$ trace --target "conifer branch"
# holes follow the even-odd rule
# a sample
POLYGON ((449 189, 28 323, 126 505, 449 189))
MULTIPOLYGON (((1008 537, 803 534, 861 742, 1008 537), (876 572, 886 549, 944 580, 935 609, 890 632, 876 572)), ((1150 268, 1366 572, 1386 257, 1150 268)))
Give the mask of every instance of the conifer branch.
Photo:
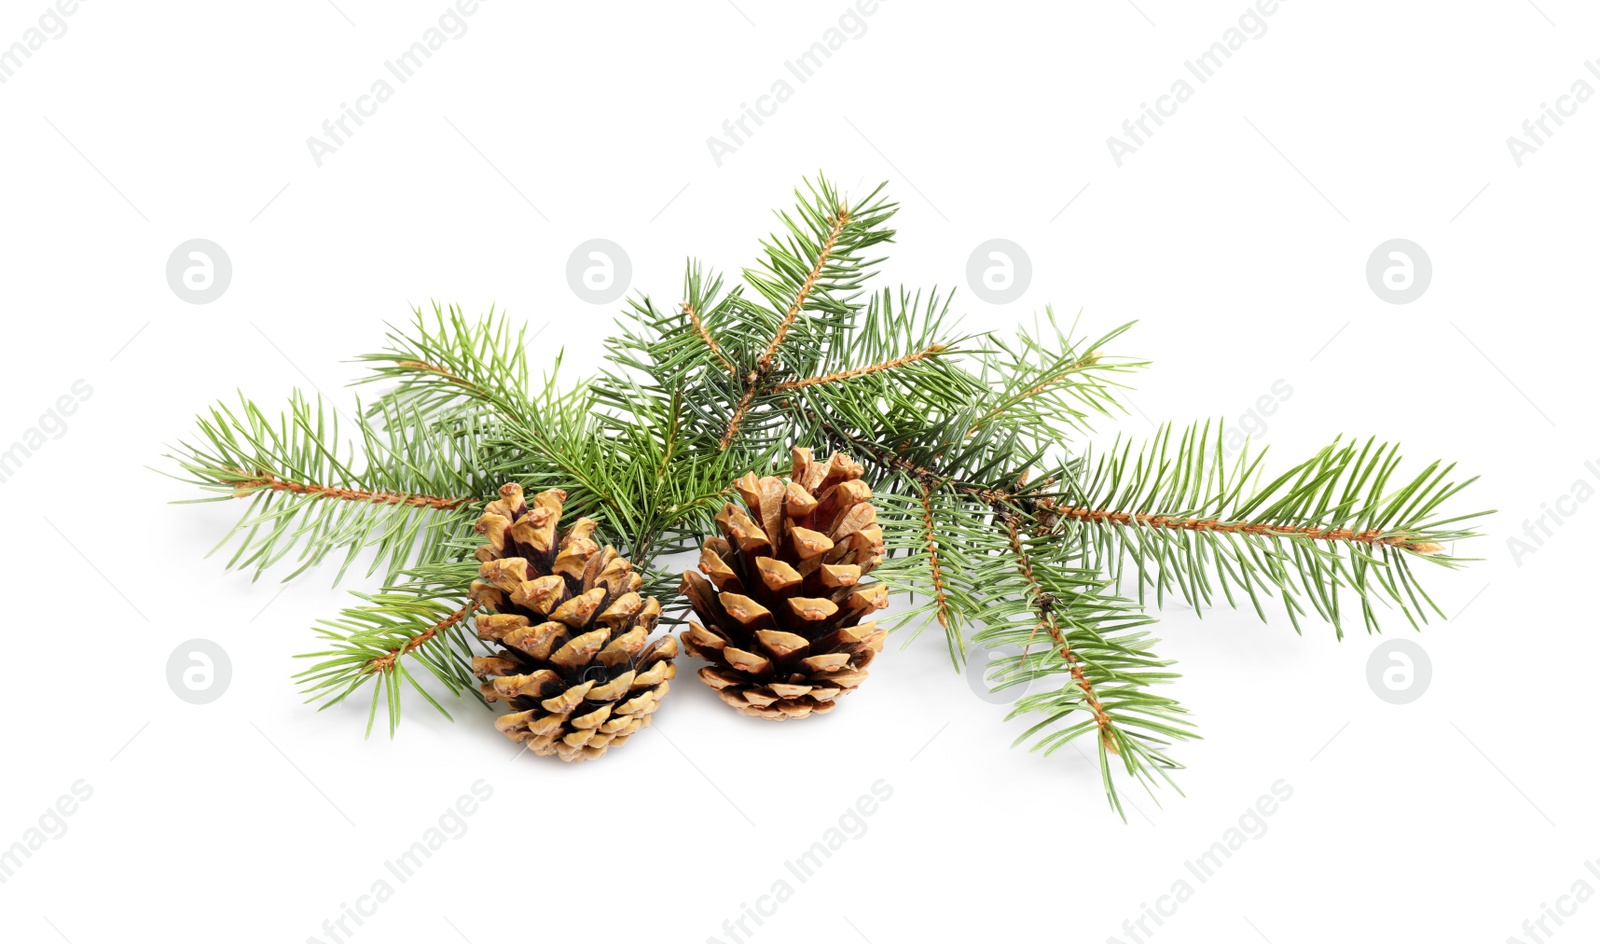
POLYGON ((513 329, 506 315, 492 310, 480 320, 469 320, 458 307, 443 308, 435 303, 431 319, 419 308, 413 310, 413 323, 406 329, 390 328, 388 349, 360 356, 356 361, 370 365, 372 372, 357 383, 391 382, 393 386, 369 404, 369 416, 378 418, 395 406, 425 422, 437 420, 468 404, 485 407, 501 420, 525 425, 536 421, 526 402, 529 380, 525 351, 526 328, 513 329))
POLYGON ((369 674, 393 671, 398 660, 430 642, 441 632, 445 631, 469 618, 476 608, 469 602, 401 644, 390 649, 383 655, 375 657, 366 663, 364 671, 369 674))
POLYGON ((172 454, 183 479, 215 495, 200 501, 247 500, 246 510, 217 548, 237 539, 238 547, 228 565, 254 569, 256 577, 298 548, 301 564, 291 577, 340 550, 347 552, 335 578, 340 579, 362 550, 377 549, 369 573, 384 571, 387 580, 409 566, 441 559, 443 542, 463 534, 468 527, 475 494, 492 494, 493 489, 474 468, 481 460, 480 440, 473 436, 435 436, 415 413, 390 402, 373 418, 357 415, 354 440, 341 443, 339 414, 319 398, 313 402, 295 391, 284 414, 274 420, 254 403, 241 397, 239 408, 218 404, 198 423, 198 438, 172 454))
POLYGON ((1349 528, 1332 528, 1317 526, 1297 526, 1246 521, 1225 522, 1215 517, 1179 517, 1143 512, 1134 513, 1119 511, 1056 506, 1055 513, 1061 517, 1101 524, 1150 527, 1222 534, 1261 535, 1319 541, 1340 542, 1393 547, 1424 555, 1442 552, 1442 546, 1435 542, 1418 540, 1416 535, 1403 531, 1389 531, 1374 528, 1358 532, 1349 528))
POLYGON ((755 397, 757 391, 754 386, 749 386, 736 406, 725 430, 719 442, 719 447, 722 451, 726 451, 732 443, 738 432, 739 428, 755 397))
POLYGON ((394 362, 396 368, 435 375, 448 382, 464 388, 470 395, 480 399, 488 399, 490 395, 489 391, 467 380, 444 367, 413 360, 398 360, 394 362))
POLYGON ((719 445, 725 452, 733 441, 767 373, 771 370, 774 357, 786 338, 828 264, 840 236, 849 222, 848 207, 840 203, 830 218, 830 227, 810 269, 766 347, 758 357, 756 367, 749 372, 745 379, 746 390, 733 412, 719 445))
POLYGON ((912 637, 937 622, 958 668, 970 643, 1004 651, 988 675, 996 689, 1023 688, 1009 716, 1032 719, 1017 740, 1047 755, 1083 736, 1094 736, 1107 800, 1121 812, 1115 769, 1148 789, 1170 781, 1169 745, 1196 736, 1181 704, 1156 692, 1178 675, 1155 651, 1143 603, 1175 593, 1201 612, 1209 602, 1255 608, 1276 594, 1293 622, 1313 612, 1342 632, 1352 592, 1372 633, 1379 605, 1397 608, 1414 624, 1436 608, 1412 570, 1417 560, 1456 568, 1454 543, 1476 535, 1451 505, 1464 486, 1442 462, 1402 478, 1397 447, 1339 440, 1262 486, 1260 457, 1224 444, 1220 427, 1164 428, 1144 447, 1119 441, 1103 454, 1081 444, 1099 421, 1120 415, 1124 376, 1146 365, 1113 352, 1127 324, 1095 337, 1053 316, 1017 333, 956 334, 948 294, 867 289, 896 208, 876 190, 849 201, 820 179, 796 191, 797 203, 735 286, 691 261, 678 304, 658 310, 647 295, 629 300, 600 375, 569 387, 529 377, 525 331, 495 310, 477 320, 438 305, 390 334, 385 349, 359 358, 382 387, 341 440, 337 412, 297 394, 273 420, 248 400, 201 415, 197 440, 175 451, 180 474, 219 501, 247 498, 247 509, 227 539, 240 543, 231 563, 261 571, 297 551, 304 569, 341 550, 345 565, 370 550, 383 586, 317 628, 325 644, 299 678, 309 699, 328 707, 371 684, 368 730, 384 700, 392 734, 408 687, 442 712, 433 692, 477 697, 468 591, 477 570, 471 526, 481 501, 505 482, 567 491, 566 513, 590 516, 672 613, 678 576, 657 561, 700 545, 736 477, 769 471, 797 444, 847 452, 866 465, 888 554, 873 576, 913 599, 899 626, 912 637))
POLYGON ((315 664, 296 675, 309 702, 316 702, 324 710, 339 704, 366 685, 373 687, 366 732, 371 733, 380 701, 385 703, 391 737, 401 720, 403 690, 409 687, 446 718, 452 717, 424 683, 430 677, 453 697, 469 693, 481 699, 471 668, 475 639, 465 625, 474 608, 467 598, 471 580, 477 576, 477 561, 469 560, 426 566, 405 574, 400 580, 376 594, 353 593, 359 602, 343 611, 338 618, 321 622, 315 629, 328 648, 300 655, 315 664), (408 663, 425 671, 416 674, 407 668, 408 663))
POLYGON ((1084 369, 1098 364, 1102 355, 1096 351, 1072 363, 1030 387, 1014 395, 1005 398, 978 418, 968 431, 968 436, 977 434, 985 424, 1001 416, 1014 406, 1024 401, 1041 396, 1059 387, 1084 369))
POLYGON ((288 481, 266 472, 248 472, 241 470, 230 470, 241 477, 233 483, 237 497, 244 497, 259 489, 288 492, 320 498, 381 504, 407 505, 440 510, 452 510, 468 503, 471 499, 421 495, 408 495, 383 491, 341 488, 313 483, 288 481))
POLYGON ((1048 307, 1043 322, 1017 332, 1013 339, 992 334, 986 339, 993 347, 982 361, 982 374, 990 383, 989 395, 967 431, 971 436, 989 427, 1004 426, 1035 448, 1059 446, 1093 430, 1092 421, 1097 416, 1110 417, 1124 411, 1117 399, 1117 391, 1125 386, 1118 378, 1147 366, 1147 362, 1111 356, 1105 352, 1132 326, 1126 323, 1098 337, 1078 337, 1076 323, 1064 327, 1048 307))
POLYGON ((1034 610, 1039 617, 1023 647, 1021 661, 1025 664, 1029 647, 1040 628, 1045 629, 1056 645, 1059 656, 1067 664, 1072 680, 1082 692, 1084 701, 1100 733, 1100 738, 1107 750, 1118 754, 1118 749, 1111 735, 1111 720, 1082 667, 1080 659, 1060 630, 1053 612, 1053 599, 1041 587, 1034 573, 1032 559, 1022 545, 1016 515, 1006 513, 1002 518, 1007 535, 1009 547, 1024 581, 1034 610))
POLYGON ((702 339, 708 349, 722 366, 731 373, 737 373, 737 369, 722 352, 721 347, 710 333, 701 320, 698 312, 692 303, 684 302, 681 307, 683 312, 688 316, 695 331, 702 339))
MULTIPOLYGON (((811 268, 770 341, 758 360, 758 369, 762 374, 771 369, 774 356, 786 338, 832 256, 840 235, 851 220, 848 206, 841 202, 834 211, 830 220, 831 226, 811 268)), ((748 380, 753 383, 757 378, 753 373, 748 380)))
POLYGON ((1461 524, 1488 512, 1442 516, 1443 504, 1475 480, 1449 481, 1453 466, 1435 462, 1407 480, 1395 477, 1401 461, 1397 445, 1339 439, 1265 485, 1252 488, 1266 451, 1252 457, 1247 447, 1231 460, 1225 455, 1221 425, 1192 424, 1175 438, 1170 425, 1137 452, 1130 443, 1104 453, 1080 479, 1068 482, 1053 510, 1055 540, 1088 547, 1094 564, 1119 581, 1128 561, 1141 602, 1148 587, 1155 589, 1157 606, 1173 590, 1198 611, 1219 592, 1231 606, 1240 590, 1264 619, 1262 598, 1277 595, 1298 632, 1300 616, 1313 611, 1343 635, 1342 589, 1355 592, 1367 631, 1380 632, 1377 603, 1398 609, 1413 626, 1428 619, 1428 610, 1444 615, 1417 583, 1410 565, 1416 559, 1455 568, 1463 561, 1443 552, 1446 546, 1477 534, 1461 524))
POLYGON ((781 392, 845 381, 875 373, 894 370, 938 355, 946 349, 944 344, 933 344, 919 351, 903 355, 890 360, 842 371, 838 371, 825 375, 783 382, 774 386, 774 391, 781 392))
POLYGON ((932 588, 936 619, 940 625, 948 631, 953 621, 939 554, 937 527, 935 521, 931 491, 925 483, 918 483, 921 487, 921 501, 923 509, 923 521, 928 559, 929 584, 932 588))

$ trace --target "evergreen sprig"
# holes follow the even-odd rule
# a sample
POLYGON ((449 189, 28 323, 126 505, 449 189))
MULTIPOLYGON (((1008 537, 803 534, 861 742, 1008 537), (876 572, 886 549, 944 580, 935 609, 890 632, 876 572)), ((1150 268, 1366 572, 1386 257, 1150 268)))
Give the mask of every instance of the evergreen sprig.
POLYGON ((233 562, 259 571, 298 548, 302 569, 341 549, 345 565, 369 550, 385 585, 317 629, 325 644, 301 679, 308 697, 326 707, 372 685, 370 727, 382 700, 393 733, 407 686, 444 712, 429 688, 477 695, 467 631, 475 515, 501 482, 567 490, 569 511, 593 517, 674 616, 685 610, 663 558, 698 545, 740 473, 774 471, 794 444, 846 451, 867 466, 890 556, 876 573, 910 599, 897 624, 909 639, 937 624, 958 668, 972 645, 1000 651, 990 675, 996 688, 1024 688, 1011 713, 1034 721, 1018 739, 1045 753, 1092 736, 1110 804, 1121 813, 1117 771, 1148 789, 1170 780, 1172 744, 1197 736, 1182 706, 1161 692, 1178 674, 1156 651, 1145 603, 1249 604, 1265 619, 1264 600, 1277 596, 1294 626, 1313 614, 1342 632, 1351 593, 1369 632, 1377 632, 1379 607, 1398 609, 1413 625, 1437 609, 1419 584, 1416 561, 1459 567, 1453 544, 1476 534, 1449 504, 1463 487, 1440 462, 1402 477, 1397 446, 1341 439, 1262 485, 1262 453, 1226 454, 1220 426, 1164 427, 1143 447, 1119 439, 1102 452, 1087 443, 1098 425, 1124 412, 1118 396, 1143 362, 1116 353, 1129 324, 1095 336, 1052 315, 1018 333, 961 333, 947 293, 870 288, 896 207, 877 189, 853 202, 824 180, 807 183, 737 285, 693 260, 672 303, 636 296, 622 313, 599 375, 569 386, 558 378, 559 354, 541 379, 529 372, 530 338, 502 312, 475 319, 437 305, 390 333, 384 350, 360 357, 379 393, 358 411, 353 441, 341 444, 336 415, 296 394, 278 422, 250 404, 201 417, 199 441, 176 454, 184 477, 220 498, 249 500, 233 562))
POLYGON ((248 500, 247 510, 215 549, 237 542, 228 566, 253 570, 256 576, 295 551, 300 565, 284 579, 292 578, 338 551, 345 552, 335 579, 340 579, 362 551, 374 552, 369 574, 383 570, 386 578, 411 565, 440 559, 444 541, 460 533, 476 516, 477 497, 487 492, 474 438, 435 436, 399 403, 386 403, 378 413, 346 421, 356 429, 352 440, 341 438, 341 416, 328 404, 294 390, 285 411, 275 418, 241 394, 237 408, 220 402, 199 418, 196 442, 181 442, 174 458, 182 478, 213 495, 196 501, 248 500))
POLYGON ((530 379, 526 356, 526 330, 493 310, 478 320, 466 317, 456 305, 446 309, 434 304, 431 320, 422 309, 415 309, 410 330, 390 329, 385 350, 359 356, 355 361, 369 365, 371 371, 356 384, 387 382, 390 386, 369 408, 369 415, 378 416, 395 407, 409 407, 408 416, 432 420, 456 418, 476 406, 509 422, 529 423, 537 419, 529 405, 530 379))
POLYGON ((468 693, 481 698, 470 670, 475 638, 465 628, 473 609, 460 590, 477 575, 476 563, 470 561, 419 568, 404 574, 399 582, 374 594, 355 593, 361 603, 344 609, 339 617, 321 622, 314 629, 329 647, 299 657, 318 661, 297 676, 308 699, 324 709, 337 705, 367 684, 373 687, 366 731, 370 734, 380 700, 385 704, 391 737, 401 718, 403 690, 408 686, 448 718, 449 714, 423 683, 429 675, 453 697, 468 693), (421 680, 407 665, 427 671, 421 680))
POLYGON ((1435 462, 1406 479, 1398 476, 1401 460, 1397 444, 1338 440, 1264 485, 1256 486, 1266 450, 1251 456, 1248 445, 1231 459, 1225 454, 1221 424, 1194 424, 1176 435, 1169 425, 1139 450, 1127 442, 1098 456, 1088 474, 1068 481, 1060 503, 1053 508, 1053 538, 1071 547, 1088 547, 1094 567, 1137 585, 1140 602, 1153 587, 1158 606, 1174 591, 1198 611, 1221 595, 1230 607, 1246 599, 1265 620, 1263 597, 1278 596, 1297 632, 1308 607, 1343 636, 1342 590, 1353 591, 1368 632, 1380 632, 1377 604, 1394 607, 1414 626, 1441 612, 1415 578, 1414 561, 1455 568, 1465 560, 1447 552, 1447 546, 1476 535, 1463 524, 1487 512, 1445 516, 1444 503, 1475 480, 1452 481, 1454 466, 1435 462))

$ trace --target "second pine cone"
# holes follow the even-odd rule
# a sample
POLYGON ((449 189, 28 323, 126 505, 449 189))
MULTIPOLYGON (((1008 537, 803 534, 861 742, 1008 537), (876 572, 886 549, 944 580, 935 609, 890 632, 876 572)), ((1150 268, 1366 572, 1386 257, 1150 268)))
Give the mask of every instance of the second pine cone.
POLYGON ((683 588, 700 622, 693 621, 681 637, 688 651, 710 662, 698 674, 726 702, 745 714, 776 721, 830 711, 839 697, 855 689, 866 677, 866 667, 881 649, 887 632, 861 619, 887 605, 887 586, 861 580, 884 559, 885 546, 862 466, 838 452, 825 462, 814 461, 810 449, 794 448, 791 481, 748 474, 735 482, 746 508, 729 502, 715 518, 724 535, 706 540, 698 567, 705 573, 685 572, 683 588))

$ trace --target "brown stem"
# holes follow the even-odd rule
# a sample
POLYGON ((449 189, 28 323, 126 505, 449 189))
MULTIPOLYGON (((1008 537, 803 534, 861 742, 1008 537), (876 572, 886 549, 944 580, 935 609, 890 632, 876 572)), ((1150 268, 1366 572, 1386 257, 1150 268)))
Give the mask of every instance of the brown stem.
POLYGON ((474 604, 468 603, 402 645, 366 663, 364 670, 366 674, 391 671, 399 659, 425 644, 440 632, 465 620, 475 609, 474 604))
POLYGON ((683 312, 689 316, 692 325, 712 353, 723 366, 731 373, 736 373, 736 369, 732 362, 723 354, 719 344, 712 336, 702 322, 697 311, 692 304, 685 302, 681 307, 683 312))
POLYGON ((481 393, 481 388, 444 367, 416 360, 401 360, 395 362, 396 366, 438 375, 451 382, 481 393))
POLYGON ((743 419, 756 393, 756 388, 752 385, 745 393, 737 405, 733 414, 730 419, 729 424, 720 442, 720 449, 724 451, 730 446, 743 419))
POLYGON ((834 215, 830 231, 820 248, 817 259, 775 332, 774 336, 758 360, 756 369, 752 370, 746 378, 747 389, 730 420, 719 447, 725 451, 732 442, 757 392, 761 381, 771 367, 776 352, 782 344, 821 275, 836 246, 838 238, 849 221, 848 206, 840 206, 834 215))
POLYGON ((1259 534, 1305 538, 1311 540, 1355 542, 1375 546, 1393 546, 1419 553, 1434 553, 1442 550, 1441 545, 1415 540, 1415 536, 1402 532, 1387 532, 1380 528, 1357 532, 1348 528, 1334 529, 1310 526, 1303 527, 1247 522, 1225 523, 1215 518, 1176 517, 1146 513, 1134 513, 1061 506, 1051 509, 1061 517, 1125 526, 1134 524, 1166 529, 1224 533, 1259 534))
MULTIPOLYGON (((231 484, 239 497, 264 489, 342 500, 432 508, 439 510, 451 510, 469 503, 469 498, 452 498, 424 495, 410 495, 392 492, 340 488, 310 483, 291 482, 267 473, 255 473, 254 477, 231 484)), ((250 475, 240 470, 226 470, 243 475, 250 475)))
POLYGON ((1034 635, 1042 628, 1047 631, 1059 648, 1059 655, 1068 665, 1071 676, 1080 689, 1097 725, 1102 742, 1111 753, 1119 753, 1112 732, 1114 725, 1095 692, 1082 667, 1080 659, 1070 646, 1058 625, 1046 593, 1039 584, 1031 566, 1031 559, 1021 544, 1016 516, 1008 514, 1004 518, 1011 550, 1018 561, 1019 570, 1029 586, 1034 610, 1041 616, 1034 629, 1034 635))
POLYGON ((832 254, 839 236, 850 220, 848 206, 840 206, 835 215, 830 232, 820 249, 817 259, 780 324, 773 338, 758 361, 760 369, 764 371, 770 368, 774 355, 798 316, 832 254))
POLYGON ((936 616, 941 626, 946 628, 950 627, 949 608, 938 549, 930 489, 923 483, 921 499, 924 511, 924 524, 927 548, 929 556, 930 578, 935 592, 936 616))
POLYGON ((1097 351, 1068 366, 1034 387, 1011 399, 1008 403, 997 407, 980 417, 968 432, 969 436, 976 434, 984 423, 1003 413, 1019 402, 1040 395, 1072 374, 1098 362, 1101 356, 1097 351))
POLYGON ((933 357, 945 350, 945 346, 941 344, 934 344, 920 351, 875 364, 839 372, 797 380, 783 382, 774 387, 774 391, 784 391, 831 383, 898 368, 933 357))

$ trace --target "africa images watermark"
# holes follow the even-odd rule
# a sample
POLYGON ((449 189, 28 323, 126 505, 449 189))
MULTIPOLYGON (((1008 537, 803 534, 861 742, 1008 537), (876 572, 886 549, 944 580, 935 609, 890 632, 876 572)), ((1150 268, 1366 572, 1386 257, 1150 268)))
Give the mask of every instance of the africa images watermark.
MULTIPOLYGON (((783 63, 785 71, 802 85, 808 82, 825 63, 851 39, 861 39, 868 31, 866 19, 877 12, 879 4, 887 0, 857 0, 839 15, 835 26, 828 27, 817 41, 794 58, 783 63)), ((722 137, 710 135, 705 142, 716 167, 721 167, 726 156, 734 153, 752 137, 754 132, 747 122, 759 127, 795 94, 795 88, 783 74, 770 84, 768 92, 756 97, 754 104, 741 103, 739 115, 722 123, 722 137)))
POLYGON ((67 418, 77 412, 81 404, 93 395, 93 389, 83 378, 73 382, 68 392, 58 397, 47 411, 39 416, 34 425, 24 430, 17 440, 8 446, 0 445, 0 485, 8 482, 15 476, 23 464, 50 441, 61 439, 68 431, 67 418))
MULTIPOLYGON (((1229 27, 1219 39, 1193 59, 1183 62, 1184 69, 1202 85, 1210 81, 1229 60, 1252 39, 1259 39, 1267 33, 1267 18, 1276 13, 1282 0, 1257 0, 1238 17, 1236 26, 1229 27)), ((1141 113, 1135 118, 1124 120, 1122 127, 1123 136, 1110 135, 1106 143, 1112 159, 1119 169, 1123 166, 1126 157, 1133 154, 1148 141, 1167 119, 1176 115, 1178 108, 1195 94, 1195 88, 1186 77, 1180 77, 1171 84, 1168 92, 1158 97, 1153 106, 1141 101, 1141 113)))
POLYGON ((1166 921, 1176 915, 1180 907, 1194 896, 1197 887, 1189 881, 1191 876, 1201 886, 1214 878, 1233 856, 1246 846, 1248 842, 1264 837, 1268 831, 1267 821, 1294 795, 1294 787, 1283 778, 1270 785, 1270 793, 1261 794, 1213 844, 1183 864, 1184 873, 1174 880, 1167 892, 1156 897, 1154 904, 1140 903, 1138 916, 1123 921, 1120 938, 1114 934, 1107 937, 1107 944, 1147 944, 1166 921))
POLYGON ((1250 410, 1239 416, 1235 424, 1227 429, 1224 435, 1224 454, 1231 457, 1237 454, 1251 443, 1258 444, 1268 436, 1269 426, 1266 418, 1275 414, 1283 403, 1293 397, 1294 389, 1286 380, 1280 378, 1272 383, 1268 392, 1261 394, 1254 402, 1250 410))
POLYGON ((819 839, 793 859, 783 862, 784 873, 772 882, 767 892, 756 897, 754 905, 741 902, 739 916, 722 922, 721 933, 725 937, 708 936, 706 944, 748 944, 765 921, 776 914, 780 906, 794 896, 797 887, 789 881, 790 876, 799 884, 806 884, 849 840, 862 838, 868 831, 867 821, 894 793, 893 786, 882 778, 870 784, 870 793, 863 793, 837 817, 835 824, 825 829, 819 839))
MULTIPOLYGON (((1540 902, 1540 913, 1536 917, 1524 920, 1521 927, 1521 936, 1509 935, 1505 944, 1545 944, 1552 940, 1569 919, 1576 915, 1579 908, 1595 898, 1596 888, 1587 877, 1581 875, 1571 883, 1566 892, 1556 897, 1554 903, 1540 902)), ((1600 859, 1583 862, 1583 867, 1591 877, 1600 881, 1600 859)))
POLYGON ((82 778, 71 784, 68 793, 63 793, 37 817, 35 824, 24 830, 20 838, 7 847, 0 849, 0 885, 9 882, 24 865, 50 841, 62 838, 68 831, 67 819, 75 814, 81 805, 94 795, 94 787, 82 778))
MULTIPOLYGON (((1518 169, 1523 166, 1527 156, 1531 155, 1547 144, 1557 129, 1565 125, 1565 119, 1575 116, 1579 107, 1595 97, 1595 89, 1586 78, 1581 76, 1571 83, 1568 92, 1557 97, 1553 106, 1542 101, 1539 106, 1541 111, 1536 117, 1525 120, 1521 126, 1522 135, 1509 135, 1506 142, 1511 157, 1518 169)), ((1584 66, 1593 77, 1600 81, 1600 60, 1584 61, 1584 66)))
MULTIPOLYGON (((383 63, 384 70, 401 85, 410 81, 427 62, 451 40, 460 40, 468 31, 467 18, 477 13, 479 4, 487 0, 456 0, 437 18, 437 25, 426 29, 420 39, 391 59, 383 63)), ((381 76, 372 82, 367 93, 356 97, 354 104, 341 103, 339 116, 323 121, 322 136, 310 135, 306 143, 312 159, 318 168, 322 167, 327 156, 334 154, 365 124, 365 119, 374 117, 381 106, 393 97, 395 90, 388 77, 381 76)))
MULTIPOLYGON (((1507 536, 1506 544, 1514 563, 1520 568, 1525 558, 1533 555, 1585 504, 1597 494, 1596 486, 1586 479, 1578 477, 1568 490, 1552 502, 1541 503, 1541 513, 1536 517, 1524 520, 1522 535, 1507 536)), ((1586 462, 1584 468, 1590 478, 1600 484, 1600 459, 1586 462)))
POLYGON ((0 85, 8 82, 16 72, 51 40, 59 40, 68 33, 67 19, 76 13, 81 0, 57 0, 45 9, 37 18, 37 25, 28 27, 19 39, 8 47, 0 48, 0 85))
POLYGON ((494 788, 482 778, 470 785, 470 793, 463 793, 437 817, 416 841, 393 858, 384 862, 380 874, 363 894, 357 896, 353 904, 341 902, 337 916, 324 921, 321 928, 322 937, 308 936, 305 944, 344 944, 394 896, 397 884, 402 885, 411 880, 424 865, 451 840, 460 840, 468 831, 467 819, 478 812, 480 805, 493 797, 494 788))

